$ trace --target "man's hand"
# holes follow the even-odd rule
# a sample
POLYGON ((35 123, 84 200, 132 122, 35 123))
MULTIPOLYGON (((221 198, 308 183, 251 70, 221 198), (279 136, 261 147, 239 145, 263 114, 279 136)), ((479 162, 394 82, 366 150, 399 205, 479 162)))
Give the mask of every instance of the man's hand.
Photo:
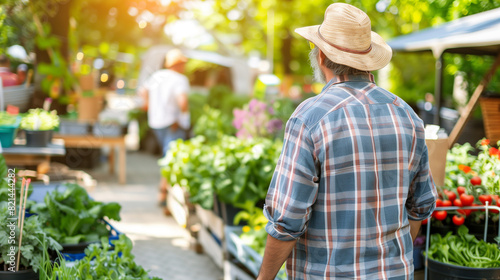
POLYGON ((260 271, 257 280, 271 280, 275 278, 281 267, 286 260, 289 256, 292 250, 295 246, 297 241, 296 240, 288 241, 281 241, 275 238, 268 235, 267 240, 264 256, 260 271))

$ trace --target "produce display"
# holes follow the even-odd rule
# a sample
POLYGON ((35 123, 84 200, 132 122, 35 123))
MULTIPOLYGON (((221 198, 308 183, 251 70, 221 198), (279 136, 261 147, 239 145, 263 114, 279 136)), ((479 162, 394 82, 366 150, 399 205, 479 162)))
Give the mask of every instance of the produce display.
POLYGON ((213 144, 205 142, 205 137, 198 136, 187 141, 179 140, 172 144, 166 156, 162 161, 162 173, 172 185, 177 184, 182 187, 186 187, 190 194, 191 202, 200 204, 204 209, 211 209, 213 205, 213 194, 217 194, 219 200, 237 206, 241 206, 247 203, 255 204, 265 198, 269 184, 283 143, 279 140, 273 140, 264 138, 246 139, 239 139, 233 136, 224 135, 220 141, 213 144))
POLYGON ((41 272, 40 280, 47 280, 70 279, 75 280, 98 279, 119 279, 152 280, 162 280, 157 277, 149 277, 148 272, 134 261, 134 257, 131 253, 132 249, 132 241, 124 235, 120 235, 120 239, 112 241, 113 247, 110 246, 107 239, 103 238, 101 244, 91 244, 85 251, 86 256, 82 259, 70 264, 63 260, 57 263, 52 266, 50 260, 45 263, 47 269, 41 272))
MULTIPOLYGON (((31 268, 36 272, 38 271, 43 261, 42 260, 47 248, 53 250, 61 250, 62 248, 60 244, 44 232, 42 224, 37 216, 31 216, 24 220, 22 244, 21 245, 20 264, 19 269, 22 270, 31 268)), ((20 233, 20 229, 17 225, 17 220, 12 224, 6 221, 12 221, 9 208, 7 201, 2 201, 0 204, 0 220, 5 222, 0 223, 0 271, 8 270, 13 256, 17 256, 18 250, 18 246, 14 246, 18 243, 20 233)))
MULTIPOLYGON (((498 149, 491 146, 489 140, 483 139, 477 143, 477 150, 468 143, 461 145, 456 145, 448 152, 446 169, 445 186, 438 186, 438 192, 440 197, 436 202, 436 207, 445 206, 478 206, 485 205, 500 206, 500 201, 499 197, 500 193, 500 153, 498 149)), ((439 208, 432 214, 434 226, 450 225, 461 226, 462 224, 469 225, 484 225, 485 215, 485 210, 461 209, 452 211, 440 210, 439 208)), ((493 223, 497 223, 499 219, 498 209, 489 209, 489 217, 493 223)))
POLYGON ((117 221, 121 221, 119 214, 121 207, 117 202, 105 203, 92 200, 84 188, 76 184, 66 183, 62 188, 47 193, 44 199, 44 203, 35 204, 31 209, 31 213, 37 214, 44 225, 44 229, 47 234, 62 244, 76 244, 82 242, 92 242, 99 241, 101 237, 109 237, 109 231, 101 220, 105 218, 117 221))
POLYGON ((452 234, 452 232, 448 232, 444 237, 439 234, 432 234, 430 242, 430 247, 427 253, 429 258, 441 262, 449 264, 474 268, 485 268, 500 267, 500 250, 497 244, 488 243, 482 240, 478 240, 474 235, 469 234, 469 229, 463 225, 457 229, 457 235, 452 234))

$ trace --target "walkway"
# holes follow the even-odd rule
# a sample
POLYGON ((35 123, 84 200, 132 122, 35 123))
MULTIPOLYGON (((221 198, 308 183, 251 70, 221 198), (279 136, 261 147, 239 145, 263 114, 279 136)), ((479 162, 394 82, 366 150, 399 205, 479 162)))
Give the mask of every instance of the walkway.
POLYGON ((206 254, 196 254, 190 247, 190 236, 188 231, 177 225, 173 218, 165 216, 157 205, 157 186, 160 179, 157 157, 140 152, 128 152, 127 157, 127 185, 119 185, 116 178, 109 175, 106 162, 97 169, 87 170, 98 182, 98 186, 89 194, 95 199, 101 201, 113 201, 122 204, 121 217, 121 222, 111 222, 118 230, 126 234, 134 243, 133 253, 137 263, 143 266, 146 270, 150 270, 150 275, 159 277, 166 280, 189 280, 193 279, 218 280, 223 279, 223 273, 206 254))

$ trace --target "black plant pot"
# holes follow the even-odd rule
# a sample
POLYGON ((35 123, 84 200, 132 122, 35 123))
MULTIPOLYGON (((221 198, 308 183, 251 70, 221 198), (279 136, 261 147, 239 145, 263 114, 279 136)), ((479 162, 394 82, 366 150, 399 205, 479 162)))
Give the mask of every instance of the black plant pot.
POLYGON ((0 279, 5 280, 37 280, 39 279, 39 275, 32 270, 34 269, 30 269, 26 270, 21 270, 16 272, 6 271, 0 271, 0 279))
POLYGON ((45 147, 52 141, 52 137, 53 131, 51 130, 25 130, 26 140, 26 146, 33 147, 45 147))
POLYGON ((428 275, 430 280, 463 280, 482 279, 486 280, 493 279, 500 279, 500 268, 473 268, 453 265, 440 262, 430 259, 428 259, 428 267, 429 273, 428 275))

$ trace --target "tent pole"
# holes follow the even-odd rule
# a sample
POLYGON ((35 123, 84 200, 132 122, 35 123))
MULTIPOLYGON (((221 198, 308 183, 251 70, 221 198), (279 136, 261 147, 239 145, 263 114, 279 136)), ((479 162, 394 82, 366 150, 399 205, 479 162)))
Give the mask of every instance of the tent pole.
POLYGON ((440 125, 440 112, 442 101, 442 94, 443 72, 443 61, 444 63, 443 57, 444 53, 441 53, 439 57, 436 61, 435 68, 435 90, 434 97, 435 109, 435 113, 434 117, 433 124, 438 125, 440 125))
POLYGON ((459 119, 455 125, 448 139, 449 148, 451 148, 458 138, 470 116, 480 97, 482 93, 489 83, 491 79, 500 65, 500 52, 497 56, 495 61, 491 67, 488 71, 483 77, 483 78, 475 90, 469 101, 465 107, 459 119))

